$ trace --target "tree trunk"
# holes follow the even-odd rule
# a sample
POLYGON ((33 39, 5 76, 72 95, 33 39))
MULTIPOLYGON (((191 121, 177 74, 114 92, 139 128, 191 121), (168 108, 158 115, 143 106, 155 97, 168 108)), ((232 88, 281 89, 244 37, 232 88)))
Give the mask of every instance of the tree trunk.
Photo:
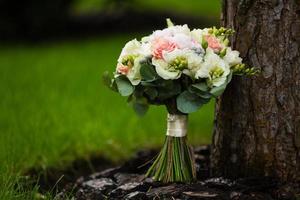
POLYGON ((295 182, 300 181, 300 0, 223 0, 223 11, 221 19, 224 27, 233 28, 236 32, 232 39, 232 47, 240 51, 245 63, 249 65, 261 68, 261 74, 254 78, 242 77, 235 77, 222 96, 217 100, 216 108, 214 134, 212 148, 212 171, 214 176, 222 176, 234 178, 239 177, 262 176, 270 176, 275 177, 282 181, 295 182))

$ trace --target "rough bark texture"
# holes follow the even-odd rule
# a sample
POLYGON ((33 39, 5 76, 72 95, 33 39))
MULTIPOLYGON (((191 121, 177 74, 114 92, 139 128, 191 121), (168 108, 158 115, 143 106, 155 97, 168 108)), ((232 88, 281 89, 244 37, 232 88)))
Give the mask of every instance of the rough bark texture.
POLYGON ((300 182, 300 0, 223 0, 223 11, 221 19, 223 26, 232 28, 237 32, 232 39, 232 47, 240 51, 242 57, 247 64, 261 68, 262 72, 257 78, 235 77, 221 98, 217 100, 213 143, 212 162, 213 174, 229 177, 262 176, 272 176, 288 182, 300 182))

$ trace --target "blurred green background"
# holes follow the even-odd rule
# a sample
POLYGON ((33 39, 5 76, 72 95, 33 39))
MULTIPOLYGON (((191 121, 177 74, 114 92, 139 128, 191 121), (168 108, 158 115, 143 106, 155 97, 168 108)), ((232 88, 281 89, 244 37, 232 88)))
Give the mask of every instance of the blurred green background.
MULTIPOLYGON (((132 33, 118 31, 111 33, 105 33, 90 37, 66 38, 48 41, 39 41, 38 43, 16 40, 8 43, 4 41, 0 48, 0 194, 0 199, 39 199, 38 193, 38 185, 33 188, 24 186, 28 180, 23 174, 31 167, 44 169, 51 167, 62 168, 75 159, 81 157, 88 159, 91 154, 96 152, 115 161, 124 160, 140 149, 158 147, 163 143, 166 126, 166 110, 162 107, 152 107, 145 117, 139 118, 127 104, 125 99, 105 88, 101 81, 101 75, 105 70, 113 71, 119 54, 126 41, 150 33, 143 30, 132 33)), ((134 0, 131 4, 144 12, 170 10, 175 13, 195 16, 200 18, 203 16, 217 19, 220 11, 220 3, 216 0, 207 1, 203 0, 187 0, 183 1, 169 0, 161 1, 157 0, 141 1, 134 0)), ((189 139, 193 145, 210 143, 213 118, 213 101, 189 117, 189 139)), ((72 5, 71 9, 72 13, 81 13, 100 12, 113 9, 102 1, 92 0, 77 0, 72 5)))

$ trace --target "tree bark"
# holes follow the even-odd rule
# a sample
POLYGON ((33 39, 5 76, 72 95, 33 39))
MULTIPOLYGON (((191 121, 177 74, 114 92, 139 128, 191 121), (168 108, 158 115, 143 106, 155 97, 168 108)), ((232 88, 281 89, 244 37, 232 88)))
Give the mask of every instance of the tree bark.
POLYGON ((256 78, 240 77, 235 77, 226 90, 222 97, 218 99, 216 104, 214 133, 212 145, 212 175, 234 178, 239 177, 262 176, 271 176, 285 182, 300 182, 300 0, 223 0, 223 8, 221 20, 224 27, 233 28, 236 32, 232 39, 232 47, 240 52, 246 64, 260 68, 262 72, 256 78))

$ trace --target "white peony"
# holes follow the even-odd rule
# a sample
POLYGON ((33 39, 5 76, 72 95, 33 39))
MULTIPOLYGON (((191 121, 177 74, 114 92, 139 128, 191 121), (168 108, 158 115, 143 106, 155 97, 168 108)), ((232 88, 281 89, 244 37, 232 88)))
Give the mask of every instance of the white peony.
POLYGON ((232 50, 229 46, 226 50, 226 54, 223 58, 225 62, 226 62, 231 66, 233 66, 237 64, 241 64, 242 62, 242 58, 239 57, 239 52, 235 50, 232 50))
POLYGON ((155 67, 156 71, 160 77, 167 80, 170 79, 177 79, 182 75, 180 74, 184 73, 190 76, 194 76, 196 70, 200 65, 203 59, 203 57, 196 53, 192 50, 188 49, 176 49, 170 52, 164 52, 163 55, 163 59, 157 59, 153 58, 152 63, 155 67))
POLYGON ((200 78, 206 78, 209 85, 218 87, 219 86, 225 83, 226 79, 230 72, 230 67, 227 62, 226 62, 222 59, 216 54, 215 54, 213 50, 209 48, 207 48, 205 58, 204 56, 204 61, 201 65, 197 71, 195 75, 195 78, 199 79, 200 78))

